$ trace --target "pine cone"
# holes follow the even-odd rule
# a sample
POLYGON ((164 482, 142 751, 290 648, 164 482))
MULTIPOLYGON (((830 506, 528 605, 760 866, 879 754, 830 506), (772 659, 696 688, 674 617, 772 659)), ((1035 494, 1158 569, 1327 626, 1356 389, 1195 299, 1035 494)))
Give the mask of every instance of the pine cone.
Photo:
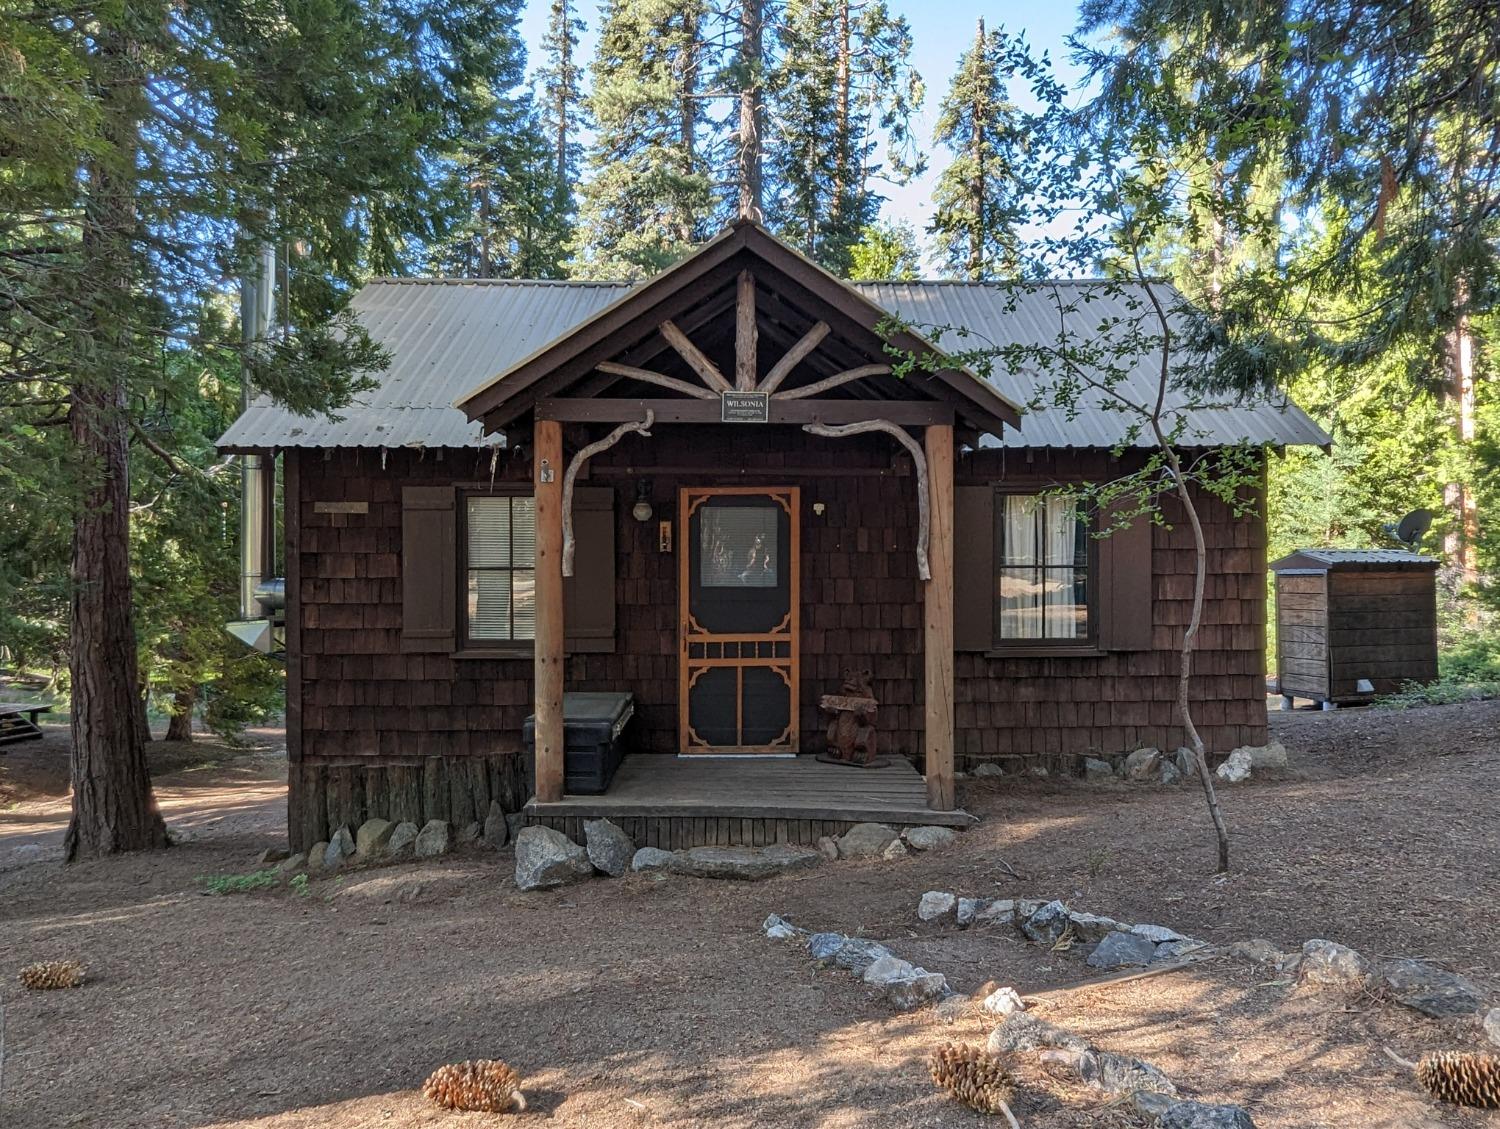
POLYGON ((935 1084, 963 1103, 984 1113, 999 1114, 1014 1097, 1015 1080, 999 1058, 976 1046, 945 1044, 934 1053, 930 1066, 931 1075, 935 1084))
POLYGON ((1500 1109, 1500 1056, 1459 1052, 1434 1052, 1423 1056, 1417 1066, 1417 1079, 1439 1100, 1463 1106, 1500 1109))
POLYGON ((84 969, 81 963, 75 960, 38 962, 22 969, 19 975, 19 981, 29 990, 50 990, 79 987, 84 981, 85 977, 84 969))
POLYGON ((440 1107, 457 1110, 502 1113, 511 1109, 526 1110, 526 1101, 520 1089, 520 1078, 517 1072, 505 1062, 497 1060, 476 1060, 441 1066, 428 1077, 423 1086, 423 1094, 440 1107))

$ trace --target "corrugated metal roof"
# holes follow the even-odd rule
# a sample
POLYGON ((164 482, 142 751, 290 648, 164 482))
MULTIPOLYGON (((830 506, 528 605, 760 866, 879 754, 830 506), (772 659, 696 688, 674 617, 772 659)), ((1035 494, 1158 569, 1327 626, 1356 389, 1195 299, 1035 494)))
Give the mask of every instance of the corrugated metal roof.
POLYGON ((1274 571, 1289 569, 1305 569, 1311 566, 1322 565, 1336 568, 1341 565, 1439 567, 1441 563, 1435 558, 1404 550, 1381 549, 1354 550, 1317 548, 1300 550, 1271 563, 1269 568, 1274 571))
POLYGON ((262 396, 217 441, 221 448, 240 449, 282 447, 463 447, 498 441, 498 437, 483 437, 480 423, 470 421, 452 404, 458 395, 556 339, 632 288, 633 283, 584 283, 537 281, 376 279, 360 289, 351 306, 371 337, 391 354, 390 367, 376 375, 381 385, 333 416, 300 416, 262 396))
MULTIPOLYGON (((375 280, 356 294, 352 307, 375 341, 391 353, 391 365, 379 377, 381 386, 334 416, 300 417, 262 397, 218 440, 222 448, 468 446, 491 441, 452 404, 459 398, 587 320, 637 284, 482 280, 375 280)), ((948 282, 875 282, 855 284, 855 290, 931 337, 931 326, 964 328, 967 338, 946 335, 936 344, 964 351, 985 344, 1048 344, 1057 338, 1057 309, 1050 290, 948 282)), ((1242 442, 1300 445, 1326 445, 1329 437, 1292 403, 1282 400, 1228 400, 1188 412, 1184 445, 1211 446, 1242 442)), ((1071 414, 1056 408, 1027 410, 1020 429, 984 439, 984 444, 1017 447, 1109 447, 1126 435, 1129 418, 1095 400, 1071 414)), ((1126 300, 1100 289, 1070 318, 1081 335, 1111 317, 1131 317, 1126 300)), ((996 371, 988 377, 1002 395, 1024 406, 1038 397, 1035 374, 996 371)), ((1155 393, 1151 358, 1143 358, 1118 387, 1132 399, 1155 393)), ((1170 394, 1167 410, 1182 410, 1188 402, 1184 395, 1170 394)))
MULTIPOLYGON (((886 310, 918 327, 948 327, 940 334, 928 328, 924 334, 938 346, 957 352, 1015 345, 1054 347, 1059 338, 1059 305, 1067 312, 1069 334, 1086 341, 1101 324, 1140 325, 1142 307, 1132 309, 1132 289, 1090 281, 1062 281, 1025 287, 976 283, 923 281, 862 283, 855 285, 886 310)), ((1325 445, 1330 438, 1290 401, 1241 398, 1195 398, 1179 391, 1168 391, 1163 419, 1170 431, 1185 414, 1181 445, 1211 447, 1245 442, 1281 445, 1325 445)), ((1037 372, 995 370, 985 375, 1004 396, 1028 407, 1019 431, 1008 430, 1000 437, 985 436, 981 445, 1015 447, 1111 447, 1128 435, 1133 415, 1106 405, 1111 398, 1104 392, 1081 396, 1075 411, 1048 405, 1045 390, 1039 395, 1037 372)), ((1151 403, 1158 387, 1157 355, 1140 355, 1113 387, 1131 403, 1151 403)), ((1163 284, 1164 303, 1169 309, 1181 299, 1163 284)), ((1136 446, 1154 446, 1149 433, 1137 438, 1136 446)))

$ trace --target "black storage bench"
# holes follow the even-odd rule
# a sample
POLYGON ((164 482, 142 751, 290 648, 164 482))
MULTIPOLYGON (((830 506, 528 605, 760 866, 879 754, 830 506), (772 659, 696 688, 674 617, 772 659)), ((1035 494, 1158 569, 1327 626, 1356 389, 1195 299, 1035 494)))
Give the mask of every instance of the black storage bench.
MULTIPOLYGON (((627 751, 624 735, 634 710, 632 694, 623 692, 576 692, 564 694, 564 789, 566 793, 603 794, 627 751)), ((530 757, 531 777, 534 784, 535 719, 533 714, 526 719, 524 727, 525 746, 530 757)))

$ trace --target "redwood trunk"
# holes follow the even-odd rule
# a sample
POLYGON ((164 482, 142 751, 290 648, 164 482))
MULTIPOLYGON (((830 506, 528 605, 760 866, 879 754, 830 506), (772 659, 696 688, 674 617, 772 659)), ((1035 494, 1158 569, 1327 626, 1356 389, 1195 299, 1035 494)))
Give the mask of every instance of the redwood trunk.
POLYGON ((73 539, 70 644, 73 812, 63 845, 66 859, 166 846, 165 827, 152 792, 137 713, 140 701, 129 565, 128 430, 126 380, 131 350, 133 188, 139 60, 133 44, 107 29, 99 35, 96 61, 104 82, 101 129, 106 151, 88 167, 86 216, 82 244, 89 276, 99 287, 90 310, 93 351, 79 365, 70 397, 69 426, 82 486, 73 539))

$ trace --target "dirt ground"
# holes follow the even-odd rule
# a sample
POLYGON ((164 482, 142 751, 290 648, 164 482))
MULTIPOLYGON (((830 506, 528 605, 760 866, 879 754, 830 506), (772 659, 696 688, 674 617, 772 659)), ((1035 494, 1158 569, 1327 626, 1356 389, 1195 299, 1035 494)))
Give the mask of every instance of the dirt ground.
MULTIPOLYGON (((972 1014, 949 1028, 926 1012, 897 1016, 847 973, 817 969, 793 946, 764 939, 759 922, 775 911, 804 926, 873 936, 971 991, 990 978, 1033 994, 1040 1013, 1110 1049, 1155 1061, 1193 1098, 1244 1104, 1262 1129, 1500 1127, 1500 1115, 1438 1107, 1380 1052, 1481 1047, 1477 1023, 1431 1021, 1379 999, 1316 995, 1227 957, 1150 979, 1068 992, 1087 972, 1076 955, 1036 950, 1007 930, 956 930, 918 923, 913 908, 922 891, 1062 897, 1077 909, 1169 925, 1215 943, 1260 936, 1292 949, 1309 937, 1332 937, 1370 954, 1430 957, 1479 982, 1500 1005, 1500 702, 1397 713, 1366 711, 1272 715, 1295 768, 1224 792, 1236 852, 1233 874, 1213 876, 1211 835, 1198 792, 1027 781, 970 782, 960 799, 985 820, 951 849, 892 863, 839 863, 753 885, 639 876, 523 896, 512 886, 509 855, 482 851, 314 881, 306 897, 288 889, 210 897, 201 879, 254 869, 254 856, 282 833, 273 816, 245 821, 211 814, 222 796, 276 786, 277 763, 264 750, 201 772, 207 816, 186 801, 169 820, 200 818, 193 841, 163 854, 61 866, 0 855, 0 993, 6 1024, 0 1123, 8 1129, 51 1127, 469 1127, 547 1122, 567 1126, 959 1127, 989 1122, 932 1092, 924 1059, 942 1040, 982 1041, 992 1024, 972 1014), (423 1102, 419 1083, 438 1063, 472 1057, 504 1057, 525 1074, 533 1111, 516 1118, 442 1113, 423 1102), (84 960, 91 979, 78 991, 25 994, 13 977, 22 964, 62 956, 84 960)), ((1138 1126, 1130 1114, 1024 1064, 1017 1113, 1026 1129, 1138 1126)), ((17 810, 0 810, 0 834, 12 833, 17 810)), ((190 794, 181 772, 161 778, 190 794)))
MULTIPOLYGON (((240 833, 284 837, 286 768, 284 730, 254 729, 245 732, 242 745, 231 746, 200 732, 191 743, 153 741, 147 748, 156 797, 170 826, 183 838, 240 833)), ((43 723, 44 738, 0 746, 0 868, 24 862, 60 860, 62 842, 70 814, 69 731, 65 724, 43 723)))

